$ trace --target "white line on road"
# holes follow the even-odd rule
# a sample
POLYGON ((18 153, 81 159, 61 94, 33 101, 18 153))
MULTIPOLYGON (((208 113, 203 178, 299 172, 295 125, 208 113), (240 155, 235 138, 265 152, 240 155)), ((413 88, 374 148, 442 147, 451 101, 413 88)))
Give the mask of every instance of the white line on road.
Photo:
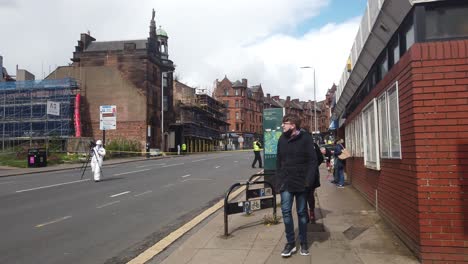
POLYGON ((146 194, 153 192, 150 190, 139 194, 137 194, 133 196, 136 197, 146 194))
POLYGON ((44 186, 28 189, 16 191, 16 193, 18 193, 30 191, 41 189, 49 188, 59 186, 70 184, 82 182, 88 181, 91 179, 83 179, 85 180, 80 180, 76 181, 68 182, 57 184, 52 185, 44 186))
POLYGON ((161 167, 162 168, 170 167, 173 166, 182 165, 185 163, 179 163, 175 164, 172 164, 161 167))
POLYGON ((120 200, 116 201, 104 204, 100 206, 95 207, 98 209, 102 209, 101 208, 115 204, 120 202, 120 200))
POLYGON ((191 174, 188 174, 183 176, 181 177, 184 178, 191 176, 191 174))
POLYGON ((152 164, 146 165, 137 166, 135 167, 140 168, 152 166, 162 165, 166 165, 166 163, 162 163, 158 164, 152 164))
POLYGON ((185 182, 191 180, 196 180, 200 181, 213 180, 211 179, 207 179, 195 178, 191 178, 189 179, 185 179, 180 182, 185 182))
POLYGON ((60 218, 52 221, 37 225, 36 224, 36 228, 38 228, 48 225, 55 223, 71 218, 73 216, 66 216, 61 218, 60 218))
POLYGON ((117 176, 122 175, 134 173, 146 171, 151 170, 149 169, 142 169, 144 170, 140 170, 127 172, 115 174, 113 174, 113 176, 117 176))
POLYGON ((127 192, 124 192, 116 194, 110 196, 111 198, 115 197, 129 193, 131 192, 129 191, 125 191, 127 192))
POLYGON ((238 163, 238 161, 234 161, 234 163, 238 163))
POLYGON ((216 166, 215 168, 218 169, 216 168, 220 168, 220 166, 216 166))
POLYGON ((13 183, 15 181, 6 181, 8 182, 4 182, 0 183, 0 185, 3 184, 13 183))
POLYGON ((176 184, 171 184, 173 183, 162 186, 163 188, 167 188, 175 185, 176 184))
POLYGON ((197 160, 193 160, 192 162, 204 161, 208 159, 199 159, 197 160))

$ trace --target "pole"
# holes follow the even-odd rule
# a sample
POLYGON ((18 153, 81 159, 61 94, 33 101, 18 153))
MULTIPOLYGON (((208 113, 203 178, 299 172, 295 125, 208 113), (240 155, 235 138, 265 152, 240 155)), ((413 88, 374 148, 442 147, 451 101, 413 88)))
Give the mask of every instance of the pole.
POLYGON ((313 72, 314 76, 314 130, 316 133, 317 129, 317 125, 316 108, 316 103, 317 105, 316 98, 316 88, 315 71, 315 66, 314 69, 314 74, 313 72))
POLYGON ((165 72, 161 71, 161 152, 164 152, 164 104, 163 97, 164 99, 164 81, 163 83, 164 77, 164 73, 165 72))

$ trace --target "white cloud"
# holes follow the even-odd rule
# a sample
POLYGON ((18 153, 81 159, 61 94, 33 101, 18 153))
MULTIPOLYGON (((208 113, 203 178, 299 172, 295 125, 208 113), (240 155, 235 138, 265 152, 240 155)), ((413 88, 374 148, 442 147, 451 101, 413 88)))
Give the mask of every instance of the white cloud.
POLYGON ((232 1, 208 0, 172 0, 158 1, 142 0, 135 2, 120 0, 88 0, 72 1, 50 0, 37 1, 33 0, 0 0, 0 11, 2 35, 0 53, 8 70, 12 73, 16 64, 33 72, 38 78, 42 78, 42 68, 45 74, 56 66, 68 64, 80 34, 88 30, 99 41, 147 38, 152 7, 156 8, 156 24, 161 26, 168 32, 170 57, 177 66, 177 73, 183 81, 193 86, 211 87, 215 79, 221 79, 226 75, 232 80, 247 78, 251 86, 261 82, 265 92, 274 95, 297 97, 303 100, 313 99, 311 70, 299 70, 300 65, 315 66, 318 85, 317 99, 323 99, 326 91, 340 76, 357 30, 359 20, 354 18, 342 24, 330 24, 322 28, 312 29, 303 36, 295 37, 286 34, 292 31, 305 20, 318 15, 321 8, 329 4, 330 0, 259 0, 255 1, 243 0, 232 1))

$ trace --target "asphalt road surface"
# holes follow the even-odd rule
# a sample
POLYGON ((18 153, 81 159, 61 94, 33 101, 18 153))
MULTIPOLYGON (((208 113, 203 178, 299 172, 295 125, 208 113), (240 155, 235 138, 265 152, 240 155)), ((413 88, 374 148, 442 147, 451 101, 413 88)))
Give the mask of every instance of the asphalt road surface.
POLYGON ((91 173, 89 168, 84 179, 80 180, 81 173, 79 169, 0 178, 0 263, 124 263, 171 232, 185 223, 223 197, 227 189, 235 182, 244 181, 259 170, 250 168, 253 157, 253 152, 233 152, 229 153, 203 154, 154 160, 146 160, 103 167, 104 180, 96 183, 90 179, 91 173))

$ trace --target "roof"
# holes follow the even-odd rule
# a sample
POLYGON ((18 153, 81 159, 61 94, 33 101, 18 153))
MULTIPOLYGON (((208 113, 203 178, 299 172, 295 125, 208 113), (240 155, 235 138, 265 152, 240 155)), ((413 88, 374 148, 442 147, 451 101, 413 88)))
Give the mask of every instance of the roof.
POLYGON ((168 37, 167 32, 163 29, 162 28, 160 25, 159 27, 156 31, 156 33, 159 37, 160 36, 168 37))
POLYGON ((244 86, 241 82, 237 80, 237 81, 234 82, 232 86, 233 88, 236 87, 244 87, 244 86))
POLYGON ((124 45, 127 43, 132 43, 136 44, 136 49, 146 49, 147 47, 147 40, 145 39, 141 39, 139 40, 131 40, 115 41, 111 41, 93 42, 84 50, 87 51, 105 51, 120 50, 124 50, 124 45))

